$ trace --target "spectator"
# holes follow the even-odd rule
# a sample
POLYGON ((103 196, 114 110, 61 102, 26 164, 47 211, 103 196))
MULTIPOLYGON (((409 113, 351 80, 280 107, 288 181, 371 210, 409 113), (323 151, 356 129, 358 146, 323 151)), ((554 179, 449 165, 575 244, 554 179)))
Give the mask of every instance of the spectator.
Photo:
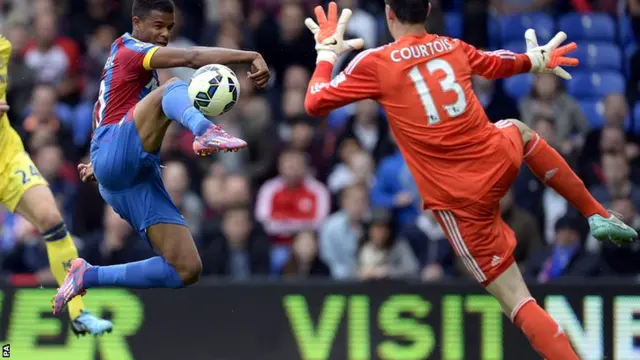
POLYGON ((555 225, 555 232, 553 246, 548 249, 543 249, 533 256, 525 266, 525 276, 532 278, 536 278, 539 282, 547 282, 552 281, 564 276, 583 276, 590 277, 602 275, 608 272, 604 264, 597 255, 587 253, 584 249, 584 240, 587 232, 584 220, 576 217, 561 217, 555 225))
POLYGON ((324 141, 323 137, 313 123, 313 119, 303 116, 290 119, 290 131, 281 145, 281 151, 291 148, 304 153, 307 158, 308 169, 310 174, 314 175, 317 179, 323 181, 326 177, 327 158, 325 155, 324 141))
POLYGON ((162 176, 165 187, 175 205, 179 208, 194 237, 199 235, 200 229, 201 215, 203 211, 203 204, 199 197, 189 189, 190 180, 186 166, 182 162, 176 161, 172 161, 165 164, 162 172, 162 176))
POLYGON ((83 1, 78 1, 71 7, 72 13, 70 17, 70 33, 76 43, 80 45, 81 50, 86 51, 90 45, 92 41, 89 37, 99 32, 99 28, 106 26, 116 26, 113 31, 119 32, 119 20, 114 6, 114 2, 107 0, 85 0, 83 1))
POLYGON ((419 204, 421 199, 412 176, 398 148, 394 154, 383 158, 377 170, 376 179, 373 187, 371 191, 371 198, 372 206, 386 208, 393 211, 394 215, 399 226, 403 226, 414 221, 418 215, 419 211, 419 204))
POLYGON ((288 257, 293 235, 301 231, 316 229, 324 222, 330 210, 330 199, 329 192, 323 184, 308 174, 304 153, 290 148, 281 154, 279 160, 279 176, 264 183, 259 191, 256 206, 256 219, 261 222, 275 247, 273 252, 272 263, 277 274, 288 257))
POLYGON ((292 65, 287 68, 284 75, 284 90, 290 90, 300 92, 306 92, 309 83, 310 77, 310 73, 308 69, 300 65, 292 65))
POLYGON ((79 72, 78 66, 80 57, 80 50, 78 44, 69 38, 58 35, 57 20, 53 13, 45 13, 37 16, 34 23, 35 27, 35 39, 26 46, 25 53, 25 61, 27 65, 35 74, 38 82, 51 84, 55 85, 61 100, 70 103, 77 102, 79 93, 78 80, 77 76, 79 72))
MULTIPOLYGON (((635 242, 626 246, 620 247, 608 242, 603 242, 601 249, 602 258, 610 268, 615 271, 616 275, 629 276, 637 276, 640 272, 640 242, 635 242)), ((614 200, 611 205, 611 210, 620 214, 622 219, 630 226, 637 230, 640 230, 640 216, 637 212, 637 210, 632 201, 623 198, 614 200)))
POLYGON ((349 35, 346 37, 362 38, 364 41, 364 47, 367 48, 376 47, 378 38, 377 29, 377 23, 375 17, 359 6, 359 0, 339 0, 338 4, 340 8, 345 8, 352 9, 353 13, 351 18, 347 26, 346 33, 349 35))
POLYGON ((388 133, 389 133, 386 122, 381 115, 377 103, 373 100, 362 100, 356 104, 356 113, 348 119, 344 130, 337 139, 336 145, 336 149, 340 148, 341 144, 347 139, 356 139, 363 149, 372 154, 376 164, 394 148, 389 138, 388 133))
POLYGON ((520 208, 515 204, 513 192, 510 189, 500 201, 500 206, 502 218, 506 223, 514 232, 517 240, 517 244, 513 254, 516 261, 522 267, 530 257, 545 245, 542 240, 538 225, 532 215, 520 208))
POLYGON ((205 205, 205 212, 204 219, 207 221, 214 219, 222 213, 226 204, 226 198, 224 188, 224 176, 210 174, 203 180, 201 191, 205 205))
POLYGON ((84 241, 85 246, 79 249, 81 256, 93 265, 99 265, 103 266, 112 265, 137 261, 152 257, 156 255, 149 245, 142 241, 138 233, 133 230, 130 225, 117 214, 109 205, 105 205, 104 210, 103 230, 100 230, 86 236, 84 241))
POLYGON ((257 28, 253 34, 256 43, 257 49, 264 57, 267 62, 274 70, 275 79, 277 88, 281 88, 285 70, 289 65, 296 64, 301 65, 313 72, 315 65, 315 59, 314 40, 312 34, 308 31, 304 25, 304 19, 306 15, 304 8, 300 3, 292 2, 284 2, 279 12, 277 24, 275 24, 269 19, 265 19, 257 28))
POLYGON ((560 81, 558 77, 552 74, 541 74, 536 77, 534 86, 530 94, 523 99, 520 105, 521 120, 528 125, 532 127, 535 119, 539 117, 546 117, 554 120, 555 133, 558 144, 558 149, 564 154, 569 154, 579 149, 589 130, 589 125, 576 100, 561 89, 560 81))
POLYGON ((640 208, 640 188, 630 180, 630 166, 624 154, 620 153, 607 153, 602 156, 602 171, 605 184, 593 186, 590 190, 595 199, 609 207, 614 199, 630 199, 636 208, 640 208))
POLYGON ((56 283, 49 269, 45 244, 41 241, 39 232, 32 224, 22 217, 16 214, 9 214, 4 220, 4 236, 2 269, 10 273, 17 274, 33 274, 33 276, 25 278, 29 282, 25 285, 48 284, 56 283))
POLYGON ((327 184, 333 195, 337 194, 345 188, 355 183, 363 183, 370 186, 374 184, 374 165, 373 160, 367 152, 359 151, 351 156, 346 164, 338 164, 328 178, 327 184))
POLYGON ((505 94, 501 83, 495 80, 489 79, 479 76, 474 76, 472 80, 473 89, 478 99, 482 105, 490 121, 495 122, 505 119, 520 119, 520 114, 515 101, 505 94))
POLYGON ((304 231, 299 233, 294 237, 291 256, 283 269, 283 277, 288 278, 328 277, 330 276, 330 271, 326 264, 320 259, 318 249, 317 237, 315 231, 304 231))
POLYGON ((249 208, 245 205, 241 204, 227 207, 222 215, 219 223, 206 223, 199 241, 200 249, 203 266, 203 275, 212 275, 227 276, 237 280, 245 280, 253 276, 262 275, 268 275, 270 267, 269 240, 260 225, 253 220, 249 208))
POLYGON ((407 239, 422 269, 421 274, 422 281, 437 281, 442 279, 447 276, 451 276, 455 274, 454 264, 455 260, 455 255, 450 245, 442 228, 434 216, 432 210, 427 210, 419 215, 414 223, 409 224, 401 231, 401 237, 407 239))
POLYGON ((329 217, 320 230, 320 258, 329 266, 333 278, 339 280, 354 279, 357 275, 357 255, 359 240, 364 233, 363 223, 369 206, 368 195, 368 187, 363 184, 354 184, 343 190, 340 196, 340 210, 329 217))
POLYGON ((249 182, 249 180, 244 176, 236 174, 231 174, 226 177, 224 184, 223 193, 225 197, 224 201, 226 206, 243 205, 250 206, 252 199, 252 194, 249 182))
POLYGON ((240 109, 243 120, 241 121, 242 131, 245 140, 249 144, 245 152, 247 157, 244 172, 250 179, 253 185, 259 184, 268 178, 269 172, 273 166, 276 150, 275 138, 277 138, 272 122, 269 105, 265 98, 260 96, 255 96, 249 100, 240 109))
POLYGON ((586 138, 585 143, 580 158, 580 166, 585 182, 590 185, 600 182, 595 173, 598 172, 598 166, 602 152, 615 152, 624 151, 629 159, 633 160, 637 159, 640 152, 640 139, 633 132, 624 129, 625 123, 629 115, 629 107, 624 95, 615 93, 607 96, 603 101, 604 124, 602 128, 597 128, 590 131, 586 138), (620 137, 622 131, 622 138, 626 138, 626 142, 620 137))
POLYGON ((502 15, 509 15, 517 13, 522 13, 542 11, 548 11, 553 9, 554 0, 490 0, 491 6, 496 12, 502 15))
POLYGON ((67 159, 73 160, 77 159, 77 150, 72 140, 72 137, 65 123, 64 119, 71 115, 69 108, 58 103, 58 98, 54 87, 42 84, 34 88, 31 100, 30 111, 22 124, 22 129, 26 134, 28 143, 31 137, 40 131, 48 134, 56 138, 58 143, 63 147, 64 154, 67 159))
POLYGON ((9 118, 14 122, 21 120, 24 114, 20 112, 27 107, 30 100, 33 86, 35 82, 35 73, 26 65, 23 53, 29 38, 27 26, 28 21, 17 16, 12 16, 4 26, 3 32, 12 45, 12 49, 8 72, 11 76, 8 86, 7 100, 11 107, 8 114, 9 118))
POLYGON ((410 278, 418 276, 419 269, 419 264, 408 243, 403 239, 396 238, 396 234, 391 216, 391 212, 387 209, 375 209, 372 214, 365 236, 361 239, 361 246, 358 257, 359 278, 362 280, 369 280, 391 278, 410 278))
POLYGON ((65 223, 68 227, 73 228, 73 216, 74 206, 76 199, 77 186, 79 182, 75 166, 65 161, 61 148, 55 144, 51 144, 45 146, 34 154, 34 162, 38 169, 29 169, 30 175, 39 173, 48 183, 51 190, 62 213, 65 223))

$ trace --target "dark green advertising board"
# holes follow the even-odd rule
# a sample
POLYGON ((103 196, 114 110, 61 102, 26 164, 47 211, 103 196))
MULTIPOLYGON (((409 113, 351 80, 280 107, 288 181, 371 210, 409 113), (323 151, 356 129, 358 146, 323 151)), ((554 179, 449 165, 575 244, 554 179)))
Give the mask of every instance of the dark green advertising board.
MULTIPOLYGON (((260 284, 226 284, 204 285, 178 291, 152 290, 134 292, 118 289, 92 289, 84 299, 88 307, 112 318, 116 326, 116 332, 96 339, 74 337, 69 330, 66 318, 57 318, 50 315, 52 289, 24 288, 0 288, 0 344, 8 346, 10 359, 77 360, 179 359, 200 360, 286 360, 293 359, 316 360, 371 360, 375 359, 396 360, 440 359, 453 360, 516 360, 539 359, 518 330, 501 313, 498 304, 477 285, 433 285, 394 283, 264 283, 260 284)), ((534 286, 531 292, 562 326, 582 359, 604 359, 625 360, 640 359, 640 287, 636 285, 585 284, 534 286)))

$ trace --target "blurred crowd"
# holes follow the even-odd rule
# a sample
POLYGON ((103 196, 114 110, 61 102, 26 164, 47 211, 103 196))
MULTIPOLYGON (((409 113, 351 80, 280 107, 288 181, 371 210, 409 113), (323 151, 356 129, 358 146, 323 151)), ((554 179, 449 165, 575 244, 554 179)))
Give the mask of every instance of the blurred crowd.
MULTIPOLYGON (((367 100, 342 108, 322 119, 306 116, 303 104, 307 84, 315 65, 314 40, 302 23, 319 0, 175 0, 179 8, 172 47, 201 45, 261 51, 272 70, 273 79, 267 90, 257 92, 243 75, 247 69, 235 68, 241 79, 241 97, 234 110, 213 120, 232 134, 248 140, 248 150, 201 159, 191 152, 192 135, 173 123, 161 149, 165 187, 188 221, 202 256, 204 275, 224 276, 239 280, 255 277, 330 277, 337 279, 415 278, 430 281, 466 275, 431 212, 423 212, 419 194, 377 103, 367 100)), ((10 119, 42 174, 49 182, 82 256, 95 265, 109 265, 152 257, 153 249, 103 202, 95 184, 80 183, 75 166, 88 160, 93 104, 97 96, 101 72, 113 40, 130 29, 131 0, 0 0, 2 33, 13 43, 8 100, 11 106, 10 119)), ((508 118, 522 119, 566 157, 598 200, 623 216, 626 222, 640 230, 640 116, 636 120, 633 109, 640 92, 640 55, 635 51, 636 39, 640 39, 640 0, 617 1, 591 0, 432 0, 433 8, 427 27, 432 32, 458 37, 482 49, 503 47, 506 34, 499 34, 504 19, 525 19, 519 15, 543 10, 553 22, 574 12, 586 29, 591 16, 602 16, 615 25, 614 46, 625 54, 618 65, 624 81, 622 88, 599 85, 610 81, 590 73, 593 88, 603 90, 595 96, 564 85, 556 76, 544 75, 512 83, 474 78, 475 91, 492 121, 508 118)), ((564 276, 637 276, 640 272, 640 243, 621 248, 599 243, 588 235, 588 225, 561 197, 546 187, 524 166, 514 187, 501 202, 503 217, 519 238, 515 256, 529 279, 545 282, 564 276)), ((1 271, 21 280, 25 273, 41 282, 53 280, 48 269, 46 251, 35 228, 17 215, 0 212, 1 271)), ((347 36, 364 38, 367 49, 390 41, 384 21, 383 0, 338 0, 340 6, 354 9, 347 36)), ((193 69, 161 70, 161 80, 174 76, 189 79, 193 69)), ((340 58, 336 71, 342 69, 355 54, 340 58)), ((587 57, 595 55, 588 44, 587 57)))

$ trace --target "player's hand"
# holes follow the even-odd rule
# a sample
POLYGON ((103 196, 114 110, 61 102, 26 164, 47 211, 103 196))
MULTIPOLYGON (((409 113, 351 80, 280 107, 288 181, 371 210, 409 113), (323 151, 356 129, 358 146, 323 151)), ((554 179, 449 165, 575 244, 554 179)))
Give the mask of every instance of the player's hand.
POLYGON ((567 38, 566 33, 562 32, 557 33, 547 44, 539 47, 535 30, 529 28, 525 33, 525 37, 527 49, 527 54, 531 61, 532 66, 530 72, 541 73, 552 73, 566 80, 570 80, 572 76, 560 66, 566 66, 575 67, 579 65, 579 60, 575 58, 567 57, 565 55, 577 49, 577 45, 574 41, 564 46, 559 47, 567 38))
POLYGON ((93 163, 90 163, 86 164, 80 164, 78 165, 78 169, 80 176, 81 180, 84 182, 96 182, 97 180, 94 175, 92 164, 93 163))
POLYGON ((247 74, 249 79, 253 81, 254 85, 258 88, 264 88, 267 86, 270 76, 270 72, 268 66, 263 58, 259 53, 251 64, 251 71, 247 74))
POLYGON ((9 111, 10 107, 7 103, 6 101, 0 101, 0 117, 4 116, 5 113, 9 111))
POLYGON ((344 40, 344 35, 347 24, 352 14, 350 9, 343 9, 338 19, 338 5, 334 2, 330 2, 328 8, 328 16, 322 7, 318 6, 314 9, 317 22, 310 18, 305 18, 305 24, 314 35, 316 42, 316 49, 318 53, 317 62, 322 61, 326 61, 334 63, 339 55, 347 51, 357 49, 361 49, 364 45, 364 40, 359 38, 348 40, 344 40))

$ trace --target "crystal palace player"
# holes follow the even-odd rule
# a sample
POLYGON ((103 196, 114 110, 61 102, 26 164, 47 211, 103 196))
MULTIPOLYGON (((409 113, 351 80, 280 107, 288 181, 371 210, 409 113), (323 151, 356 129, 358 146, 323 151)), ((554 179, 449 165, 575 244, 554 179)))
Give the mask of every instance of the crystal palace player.
POLYGON ((262 57, 254 52, 214 48, 200 48, 186 49, 166 48, 174 23, 174 3, 170 0, 135 0, 133 4, 133 33, 123 35, 114 42, 101 79, 99 98, 95 108, 95 129, 91 145, 91 164, 78 166, 83 180, 98 179, 100 193, 113 209, 146 239, 161 256, 134 263, 103 267, 92 266, 82 259, 73 260, 68 274, 54 299, 54 313, 59 313, 69 300, 93 286, 119 286, 131 288, 150 288, 154 287, 177 288, 197 282, 201 269, 201 262, 190 232, 182 215, 170 198, 162 183, 158 153, 162 140, 171 120, 178 121, 195 135, 194 150, 200 155, 219 150, 234 150, 247 146, 244 141, 230 136, 220 128, 213 124, 191 105, 185 82, 174 79, 159 87, 155 69, 181 67, 198 68, 211 63, 228 64, 243 63, 251 65, 252 72, 248 76, 258 88, 264 87, 269 79, 269 71, 262 57))
POLYGON ((451 244, 470 272, 500 303, 504 311, 525 334, 535 349, 548 360, 578 359, 562 329, 532 298, 512 257, 516 242, 513 231, 500 219, 499 200, 511 186, 523 161, 545 183, 567 199, 588 219, 593 235, 599 239, 610 239, 616 243, 631 242, 637 235, 635 231, 610 214, 588 193, 583 184, 557 152, 527 126, 516 120, 504 120, 492 125, 472 90, 471 76, 476 74, 491 78, 505 77, 526 72, 552 72, 566 79, 571 78, 559 65, 576 66, 579 61, 562 56, 576 48, 575 44, 557 48, 567 37, 561 32, 547 45, 539 47, 533 30, 527 31, 528 49, 527 54, 516 54, 506 51, 482 52, 459 40, 425 33, 424 26, 430 7, 428 0, 387 0, 386 16, 389 29, 396 41, 386 46, 368 50, 357 55, 344 71, 331 81, 330 77, 336 57, 344 51, 362 46, 361 39, 343 41, 343 35, 351 11, 344 10, 339 20, 336 3, 329 4, 328 19, 321 8, 316 8, 317 24, 309 18, 305 22, 316 37, 317 66, 309 86, 305 103, 308 114, 323 115, 336 108, 361 99, 370 98, 379 101, 386 111, 393 134, 420 190, 426 208, 433 209, 451 244))

